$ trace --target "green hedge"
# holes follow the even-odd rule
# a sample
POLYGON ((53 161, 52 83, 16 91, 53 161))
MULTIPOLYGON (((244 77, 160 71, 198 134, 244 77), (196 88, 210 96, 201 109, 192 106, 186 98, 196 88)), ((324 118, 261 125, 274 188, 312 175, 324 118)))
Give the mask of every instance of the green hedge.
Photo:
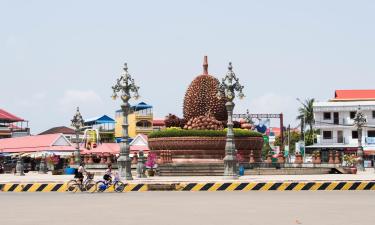
MULTIPOLYGON (((177 128, 168 128, 163 130, 151 132, 148 136, 149 138, 170 137, 222 137, 226 136, 227 130, 185 130, 177 128)), ((234 129, 234 133, 235 137, 263 137, 261 136, 263 135, 258 132, 242 129, 234 129)))

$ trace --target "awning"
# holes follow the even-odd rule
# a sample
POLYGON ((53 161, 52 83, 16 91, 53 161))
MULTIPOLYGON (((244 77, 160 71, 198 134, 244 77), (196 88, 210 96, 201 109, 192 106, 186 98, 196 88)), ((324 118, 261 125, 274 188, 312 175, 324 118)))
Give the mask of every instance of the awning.
POLYGON ((375 146, 365 146, 364 149, 364 155, 370 156, 375 155, 375 146))
POLYGON ((354 145, 344 145, 340 144, 342 145, 336 144, 327 145, 321 144, 315 144, 313 145, 307 146, 304 148, 327 148, 331 149, 336 148, 344 149, 349 148, 355 148, 358 146, 354 145))
POLYGON ((44 156, 49 156, 56 155, 60 156, 64 158, 69 157, 73 154, 73 152, 57 151, 43 151, 39 152, 35 152, 17 153, 19 154, 13 153, 9 155, 16 156, 25 157, 36 158, 40 158, 44 156))
POLYGON ((115 122, 115 120, 110 117, 106 115, 102 115, 104 116, 96 117, 88 119, 85 120, 84 125, 89 126, 91 126, 97 124, 114 124, 115 122))

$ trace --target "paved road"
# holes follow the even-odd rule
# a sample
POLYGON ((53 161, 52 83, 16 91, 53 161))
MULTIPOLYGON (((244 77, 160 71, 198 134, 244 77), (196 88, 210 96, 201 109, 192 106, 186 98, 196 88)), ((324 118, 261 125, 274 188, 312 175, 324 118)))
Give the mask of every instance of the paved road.
MULTIPOLYGON (((242 176, 235 182, 248 182, 293 181, 340 181, 375 180, 375 176, 374 169, 368 168, 363 172, 359 171, 358 174, 331 174, 309 175, 256 175, 242 176)), ((43 175, 34 172, 30 172, 23 176, 15 176, 12 174, 0 174, 0 183, 15 183, 40 182, 65 182, 72 179, 73 175, 58 175, 60 176, 52 175, 51 173, 43 175)), ((213 176, 209 177, 205 176, 191 176, 169 177, 161 177, 157 176, 148 178, 137 179, 134 175, 135 180, 131 181, 136 183, 143 182, 141 183, 153 182, 205 182, 212 181, 210 182, 230 181, 219 176, 213 176)), ((97 175, 94 179, 101 179, 102 176, 97 175)))
POLYGON ((0 211, 1 224, 14 225, 26 224, 51 225, 90 224, 95 225, 112 224, 110 225, 124 224, 129 225, 134 224, 153 225, 202 224, 206 225, 263 224, 267 225, 272 224, 285 225, 289 224, 340 225, 357 225, 375 224, 375 192, 369 191, 353 191, 329 192, 210 192, 157 192, 113 194, 109 193, 94 194, 80 193, 73 194, 69 193, 0 193, 1 206, 0 211))

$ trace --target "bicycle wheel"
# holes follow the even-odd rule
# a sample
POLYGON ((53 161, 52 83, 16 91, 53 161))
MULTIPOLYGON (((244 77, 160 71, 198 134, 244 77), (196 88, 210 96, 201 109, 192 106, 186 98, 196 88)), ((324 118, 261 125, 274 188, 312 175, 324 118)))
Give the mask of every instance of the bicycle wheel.
POLYGON ((96 182, 94 180, 90 179, 88 180, 87 180, 84 186, 85 191, 87 191, 91 193, 95 192, 96 190, 96 182))
POLYGON ((79 189, 79 185, 76 180, 70 180, 69 182, 68 180, 67 186, 67 190, 68 192, 72 192, 74 193, 78 191, 79 189))
POLYGON ((107 185, 103 182, 105 181, 98 181, 97 183, 96 181, 95 190, 97 192, 103 192, 107 189, 107 185))
POLYGON ((124 191, 125 185, 123 182, 119 181, 118 181, 114 184, 114 188, 115 192, 118 192, 119 193, 124 191))

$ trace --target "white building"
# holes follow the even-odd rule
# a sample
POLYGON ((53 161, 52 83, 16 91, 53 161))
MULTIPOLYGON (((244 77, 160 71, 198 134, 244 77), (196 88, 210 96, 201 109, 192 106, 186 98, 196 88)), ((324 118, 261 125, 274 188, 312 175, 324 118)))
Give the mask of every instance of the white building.
POLYGON ((337 150, 346 153, 356 153, 358 145, 358 133, 354 125, 353 120, 359 107, 366 116, 367 118, 367 126, 363 128, 362 135, 362 140, 366 160, 374 159, 373 156, 375 153, 375 90, 336 90, 334 99, 324 102, 315 102, 313 106, 315 123, 314 129, 320 129, 320 135, 318 135, 317 142, 313 145, 307 147, 311 150, 317 149, 321 150, 322 157, 324 161, 328 160, 328 155, 330 150, 337 150))

